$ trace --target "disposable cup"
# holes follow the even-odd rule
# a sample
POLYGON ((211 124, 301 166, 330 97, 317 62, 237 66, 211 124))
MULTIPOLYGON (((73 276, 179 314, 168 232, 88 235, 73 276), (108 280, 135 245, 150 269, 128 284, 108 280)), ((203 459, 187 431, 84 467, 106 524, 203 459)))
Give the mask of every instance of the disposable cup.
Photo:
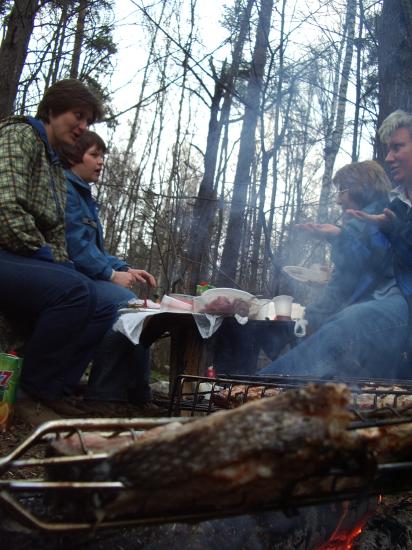
POLYGON ((273 298, 273 302, 275 307, 276 320, 290 320, 291 318, 292 307, 293 297, 286 295, 280 295, 273 298))

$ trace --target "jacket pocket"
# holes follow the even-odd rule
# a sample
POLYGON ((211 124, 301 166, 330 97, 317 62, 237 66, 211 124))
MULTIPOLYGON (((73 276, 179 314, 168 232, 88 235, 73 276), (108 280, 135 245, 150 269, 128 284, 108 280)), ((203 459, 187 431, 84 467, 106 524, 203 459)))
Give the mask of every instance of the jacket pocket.
POLYGON ((83 223, 92 227, 95 229, 99 228, 98 227, 97 223, 92 219, 90 218, 84 217, 82 221, 83 221, 83 223))

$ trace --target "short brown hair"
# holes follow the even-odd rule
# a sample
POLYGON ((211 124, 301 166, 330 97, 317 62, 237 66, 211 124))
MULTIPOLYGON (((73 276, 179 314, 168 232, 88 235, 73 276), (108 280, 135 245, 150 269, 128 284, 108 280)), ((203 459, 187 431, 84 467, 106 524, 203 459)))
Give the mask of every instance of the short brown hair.
POLYGON ((77 107, 91 110, 92 114, 92 118, 91 123, 101 120, 103 116, 103 110, 101 102, 97 96, 84 84, 80 81, 76 79, 65 79, 56 82, 51 87, 47 89, 42 99, 39 104, 36 116, 45 122, 49 122, 50 113, 56 116, 77 107))
POLYGON ((347 189, 352 200, 355 201, 361 209, 373 202, 386 197, 391 188, 390 182, 383 168, 375 161, 363 161, 346 165, 337 171, 333 179, 333 184, 341 190, 347 189))
POLYGON ((107 147, 104 141, 97 133, 87 130, 78 137, 74 145, 63 144, 59 150, 59 154, 61 162, 64 168, 70 168, 73 166, 82 162, 85 152, 92 146, 96 145, 98 150, 104 153, 107 151, 107 147))

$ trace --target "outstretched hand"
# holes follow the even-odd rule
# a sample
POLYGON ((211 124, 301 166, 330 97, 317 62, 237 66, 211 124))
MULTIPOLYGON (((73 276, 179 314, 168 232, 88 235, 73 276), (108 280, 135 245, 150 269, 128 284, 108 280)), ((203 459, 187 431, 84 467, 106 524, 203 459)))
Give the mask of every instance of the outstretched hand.
POLYGON ((376 224, 380 227, 384 228, 390 225, 396 219, 396 215, 391 209, 385 208, 381 214, 370 214, 363 211, 350 209, 346 210, 346 214, 366 222, 376 224))
POLYGON ((322 239, 325 239, 332 236, 338 236, 342 230, 339 227, 331 224, 321 224, 309 222, 309 223, 300 224, 296 224, 295 227, 300 230, 307 232, 311 236, 322 239))

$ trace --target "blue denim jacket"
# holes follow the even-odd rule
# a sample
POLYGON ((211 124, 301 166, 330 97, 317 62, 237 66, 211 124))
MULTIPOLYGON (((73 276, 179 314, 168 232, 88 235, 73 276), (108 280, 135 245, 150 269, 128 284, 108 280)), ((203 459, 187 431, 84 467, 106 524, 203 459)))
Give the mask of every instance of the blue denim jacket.
MULTIPOLYGON (((375 290, 387 279, 388 275, 393 273, 393 264, 394 252, 389 239, 376 225, 353 218, 342 229, 340 235, 332 240, 332 259, 334 267, 330 281, 317 301, 306 307, 306 316, 311 327, 317 328, 333 315, 342 309, 357 302, 370 298, 375 290)), ((381 213, 389 204, 389 200, 380 200, 369 205, 363 211, 370 213, 381 213)))
POLYGON ((128 266, 125 262, 107 253, 104 248, 104 242, 102 228, 98 214, 98 206, 91 193, 90 185, 70 170, 66 170, 67 185, 66 222, 66 231, 67 247, 70 259, 74 262, 77 269, 93 279, 109 280, 113 270, 118 271, 126 270, 128 266))

